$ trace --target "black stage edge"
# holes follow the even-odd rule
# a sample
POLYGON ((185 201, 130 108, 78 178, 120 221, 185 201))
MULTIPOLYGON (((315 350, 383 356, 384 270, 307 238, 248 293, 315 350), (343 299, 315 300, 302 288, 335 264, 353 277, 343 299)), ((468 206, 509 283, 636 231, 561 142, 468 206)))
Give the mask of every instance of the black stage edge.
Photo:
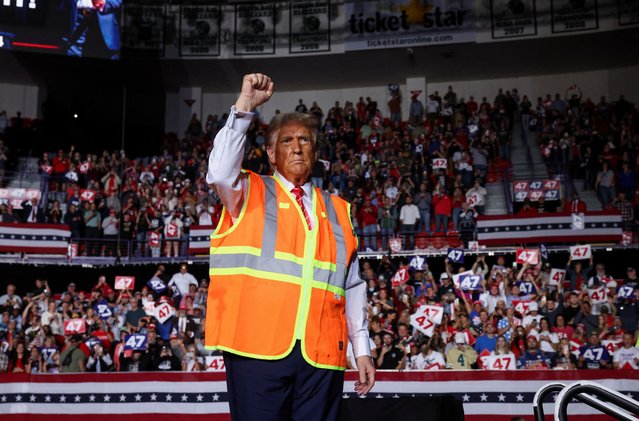
POLYGON ((351 398, 342 400, 339 421, 387 421, 391 420, 408 421, 464 421, 464 412, 462 402, 449 395, 433 397, 402 397, 394 399, 363 399, 351 398))

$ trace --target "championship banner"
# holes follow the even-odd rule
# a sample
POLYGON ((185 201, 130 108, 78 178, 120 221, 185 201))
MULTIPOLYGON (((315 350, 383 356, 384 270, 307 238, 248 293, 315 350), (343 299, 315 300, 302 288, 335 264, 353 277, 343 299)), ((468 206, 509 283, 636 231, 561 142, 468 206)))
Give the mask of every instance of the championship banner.
POLYGON ((54 254, 67 255, 69 242, 71 235, 68 225, 54 224, 12 223, 0 223, 0 252, 9 253, 25 253, 54 254))
POLYGON ((544 180, 542 181, 519 181, 515 182, 513 187, 514 191, 514 196, 515 202, 522 202, 527 198, 531 201, 537 201, 543 196, 545 200, 550 201, 560 200, 560 183, 556 180, 544 180))
POLYGON ((583 0, 579 1, 569 0, 551 0, 551 7, 552 29, 552 33, 561 33, 581 31, 599 29, 597 0, 583 0))
POLYGON ((475 17, 475 3, 471 0, 459 0, 453 3, 443 0, 416 1, 412 0, 400 0, 392 2, 380 0, 372 0, 367 2, 349 1, 345 3, 346 25, 344 47, 346 51, 392 48, 405 48, 415 46, 473 42, 476 40, 475 17))
POLYGON ((123 20, 124 24, 123 37, 123 47, 138 55, 164 56, 164 30, 165 6, 133 4, 129 3, 124 5, 123 20))
MULTIPOLYGON (((76 421, 117 419, 121 421, 230 421, 229 400, 224 373, 196 372, 148 372, 130 373, 125 372, 114 374, 103 373, 27 374, 22 373, 0 374, 0 411, 3 421, 42 421, 55 420, 76 421)), ((387 413, 396 405, 400 397, 409 402, 413 398, 438 398, 449 396, 463 404, 465 421, 482 421, 486 420, 507 421, 516 417, 531 418, 533 399, 538 389, 551 382, 570 383, 580 380, 591 380, 624 394, 636 395, 639 385, 638 371, 622 370, 518 370, 514 371, 458 370, 400 372, 380 371, 376 374, 375 388, 367 395, 359 398, 353 389, 358 377, 357 371, 346 371, 341 398, 345 400, 370 401, 371 405, 364 405, 365 413, 358 414, 358 419, 375 419, 375 412, 381 409, 375 402, 388 402, 387 413)), ((575 403, 568 406, 568 415, 578 420, 604 421, 610 418, 596 409, 583 404, 575 403)), ((551 414, 554 407, 551 398, 544 406, 545 414, 551 414)))
POLYGON ((477 224, 477 238, 481 246, 492 246, 520 244, 528 244, 532 245, 570 242, 597 243, 603 242, 616 243, 620 242, 622 238, 622 232, 621 215, 615 211, 595 211, 585 213, 584 229, 578 230, 572 230, 572 218, 570 213, 544 214, 532 216, 509 215, 503 216, 491 216, 483 215, 478 217, 477 224))
POLYGON ((276 36, 275 27, 275 4, 272 2, 264 3, 237 4, 235 7, 235 24, 234 53, 236 56, 249 55, 270 55, 275 54, 275 40, 276 36))
POLYGON ((532 36, 537 35, 536 7, 535 0, 491 0, 491 12, 492 34, 492 39, 499 39, 532 36))
POLYGON ((620 26, 635 25, 639 24, 639 3, 635 0, 618 0, 618 22, 620 26))
POLYGON ((330 1, 306 1, 302 2, 290 2, 290 29, 289 52, 292 53, 323 52, 331 50, 330 35, 330 1))
POLYGON ((180 56, 220 56, 220 34, 221 12, 219 6, 187 6, 185 5, 180 7, 180 27, 179 52, 180 56))

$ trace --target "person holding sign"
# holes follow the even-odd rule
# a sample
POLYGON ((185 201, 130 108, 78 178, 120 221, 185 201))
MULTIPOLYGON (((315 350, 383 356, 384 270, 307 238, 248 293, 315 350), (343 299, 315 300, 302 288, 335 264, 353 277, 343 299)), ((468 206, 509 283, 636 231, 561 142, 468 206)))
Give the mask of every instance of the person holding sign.
POLYGON ((350 219, 350 204, 313 186, 310 181, 311 170, 317 158, 317 123, 314 117, 298 113, 280 114, 270 123, 265 149, 275 174, 263 177, 241 168, 247 132, 256 108, 267 102, 273 94, 274 84, 268 76, 254 72, 243 77, 241 92, 224 126, 216 136, 206 179, 225 205, 218 226, 211 237, 210 276, 207 310, 205 346, 209 349, 223 350, 230 396, 230 411, 234 420, 276 419, 335 420, 338 413, 346 365, 347 341, 351 342, 360 375, 354 390, 361 395, 367 394, 375 383, 375 370, 371 356, 366 317, 366 283, 360 279, 357 257, 357 242, 350 219), (266 329, 258 322, 270 315, 269 324, 278 329, 266 329))

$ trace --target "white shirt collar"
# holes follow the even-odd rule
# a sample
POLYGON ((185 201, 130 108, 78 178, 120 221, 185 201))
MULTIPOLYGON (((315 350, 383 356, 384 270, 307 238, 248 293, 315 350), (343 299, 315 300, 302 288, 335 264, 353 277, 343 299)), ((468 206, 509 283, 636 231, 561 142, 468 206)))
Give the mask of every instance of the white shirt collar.
MULTIPOLYGON (((289 181, 280 173, 276 170, 274 176, 278 177, 278 178, 289 192, 295 187, 295 185, 289 181)), ((309 199, 312 198, 312 185, 310 181, 307 181, 306 183, 301 186, 305 194, 309 199)))

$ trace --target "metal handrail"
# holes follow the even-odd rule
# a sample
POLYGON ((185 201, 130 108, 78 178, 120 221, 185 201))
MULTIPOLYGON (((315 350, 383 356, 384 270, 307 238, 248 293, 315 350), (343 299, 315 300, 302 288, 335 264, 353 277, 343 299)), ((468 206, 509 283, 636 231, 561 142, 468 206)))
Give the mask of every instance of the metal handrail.
POLYGON ((558 392, 564 389, 565 385, 562 383, 550 383, 545 385, 536 392, 533 401, 533 410, 536 421, 545 421, 545 416, 543 406, 544 401, 546 397, 549 393, 558 392))
POLYGON ((606 414, 620 420, 631 421, 636 421, 639 414, 639 402, 614 390, 597 383, 586 381, 579 381, 565 387, 561 391, 557 397, 554 412, 555 420, 566 421, 568 417, 567 410, 568 405, 573 398, 601 411, 606 414))

